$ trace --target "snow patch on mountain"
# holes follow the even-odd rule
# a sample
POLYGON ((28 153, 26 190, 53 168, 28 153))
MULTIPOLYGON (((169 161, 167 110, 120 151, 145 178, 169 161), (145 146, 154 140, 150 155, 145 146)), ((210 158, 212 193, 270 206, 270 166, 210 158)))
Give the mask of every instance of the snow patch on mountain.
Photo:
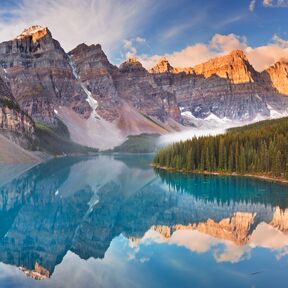
POLYGON ((96 110, 98 106, 98 104, 97 100, 94 99, 91 92, 83 85, 85 84, 81 84, 82 88, 86 94, 87 95, 87 99, 86 100, 91 108, 92 110, 92 114, 91 112, 90 118, 95 119, 99 119, 100 121, 101 117, 97 114, 96 110))
POLYGON ((8 75, 7 69, 5 68, 3 69, 4 73, 4 77, 7 82, 9 80, 8 75))
POLYGON ((270 111, 270 117, 271 119, 275 119, 279 118, 286 117, 288 116, 288 110, 284 111, 285 112, 280 112, 275 109, 269 105, 267 105, 267 106, 270 111))
POLYGON ((81 86, 81 87, 87 96, 86 100, 90 106, 92 110, 92 112, 90 118, 95 119, 101 119, 101 117, 97 114, 96 110, 98 106, 98 104, 97 100, 93 98, 92 93, 86 88, 85 84, 80 81, 79 79, 80 79, 79 75, 77 71, 77 68, 74 62, 73 61, 71 56, 69 56, 69 64, 72 70, 72 72, 74 76, 79 82, 81 86))
POLYGON ((209 114, 206 118, 202 119, 200 118, 196 118, 190 111, 181 112, 182 117, 186 118, 186 120, 190 122, 191 125, 195 126, 182 132, 173 133, 161 136, 159 140, 159 145, 166 145, 180 141, 184 141, 190 139, 194 137, 209 136, 213 136, 225 133, 226 130, 233 127, 237 127, 248 123, 232 121, 228 119, 224 118, 222 119, 218 117, 213 113, 209 114))
POLYGON ((73 74, 76 79, 78 79, 81 86, 83 90, 87 96, 86 100, 89 104, 92 110, 92 112, 88 120, 82 118, 75 112, 65 107, 58 107, 58 116, 64 123, 67 126, 72 140, 77 143, 86 146, 96 148, 103 150, 111 149, 123 143, 126 139, 118 128, 115 123, 112 123, 105 120, 98 115, 97 110, 98 104, 97 100, 93 98, 92 94, 87 88, 84 83, 81 82, 77 70, 77 68, 71 57, 69 57, 69 64, 71 68, 73 74))

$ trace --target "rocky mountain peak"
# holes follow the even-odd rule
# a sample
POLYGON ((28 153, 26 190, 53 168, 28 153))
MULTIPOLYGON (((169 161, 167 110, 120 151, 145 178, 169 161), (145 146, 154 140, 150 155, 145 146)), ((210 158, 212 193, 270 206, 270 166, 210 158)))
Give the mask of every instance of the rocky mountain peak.
POLYGON ((102 49, 102 46, 98 43, 99 44, 94 45, 96 44, 90 45, 95 49, 101 51, 104 53, 102 49))
POLYGON ((71 51, 68 54, 74 58, 74 59, 83 58, 83 56, 91 57, 90 58, 90 60, 103 60, 106 62, 108 62, 107 56, 106 55, 102 49, 101 45, 99 44, 93 45, 95 44, 88 46, 87 44, 83 43, 79 45, 71 51))
POLYGON ((230 52, 231 53, 227 55, 229 56, 230 55, 231 57, 236 58, 240 58, 246 61, 247 61, 247 59, 246 55, 243 50, 232 50, 234 51, 230 52))
POLYGON ((47 35, 50 35, 51 37, 51 33, 47 27, 45 27, 38 25, 34 25, 24 30, 21 34, 16 37, 17 40, 21 40, 26 38, 28 37, 32 37, 32 41, 35 42, 40 39, 47 35))
POLYGON ((285 69, 286 66, 288 66, 288 59, 284 58, 281 59, 275 63, 270 67, 266 70, 271 69, 285 69))
POLYGON ((175 69, 173 68, 169 62, 166 57, 161 57, 158 62, 150 71, 152 73, 165 73, 170 72, 168 73, 173 73, 175 69))
POLYGON ((96 44, 88 45, 86 43, 82 43, 80 44, 75 48, 69 52, 69 55, 73 55, 79 53, 85 52, 85 53, 89 51, 94 50, 94 51, 97 50, 104 53, 100 44, 96 44))
POLYGON ((71 58, 75 64, 82 79, 86 79, 92 77, 97 77, 98 74, 108 74, 115 70, 115 68, 109 61, 100 44, 94 44, 89 46, 83 43, 68 53, 71 58), (87 64, 90 67, 87 70, 87 64))
POLYGON ((147 72, 146 70, 138 60, 135 56, 128 58, 125 62, 120 65, 119 70, 122 72, 147 72))
POLYGON ((86 100, 87 96, 73 75, 69 59, 58 41, 52 38, 50 31, 45 27, 35 25, 24 30, 16 39, 6 42, 0 43, 0 62, 3 69, 2 75, 9 84, 12 93, 19 105, 21 109, 33 118, 46 125, 54 126, 57 125, 56 115, 53 108, 58 105, 66 105, 83 115, 89 114, 89 105, 86 100))
POLYGON ((256 72, 252 66, 249 62, 245 54, 242 50, 233 50, 230 54, 214 58, 202 64, 197 65, 193 69, 195 74, 205 76, 203 77, 208 78, 214 75, 219 76, 217 77, 228 79, 231 83, 235 84, 246 83, 250 83, 255 81, 254 77, 255 77, 256 72))
POLYGON ((129 64, 133 64, 138 62, 138 60, 135 56, 131 56, 131 58, 130 56, 126 62, 129 64))
POLYGON ((288 63, 287 59, 281 59, 281 60, 277 62, 262 73, 263 74, 268 74, 271 81, 273 85, 278 91, 280 93, 284 95, 288 95, 288 63))
POLYGON ((279 63, 283 65, 288 65, 288 58, 282 58, 277 62, 276 63, 276 64, 279 63))
POLYGON ((71 55, 73 55, 75 52, 80 51, 84 51, 90 48, 89 47, 86 43, 82 43, 80 44, 68 53, 71 55))

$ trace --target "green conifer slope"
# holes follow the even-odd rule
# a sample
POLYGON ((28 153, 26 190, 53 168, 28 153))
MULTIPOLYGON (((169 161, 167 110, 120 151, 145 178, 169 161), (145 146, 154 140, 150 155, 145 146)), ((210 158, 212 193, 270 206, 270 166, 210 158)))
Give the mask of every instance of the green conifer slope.
POLYGON ((253 174, 279 178, 288 179, 288 118, 281 118, 281 119, 262 121, 251 125, 230 129, 224 135, 201 137, 173 144, 160 150, 156 155, 154 159, 154 166, 181 171, 193 172, 210 172, 246 174, 253 174))

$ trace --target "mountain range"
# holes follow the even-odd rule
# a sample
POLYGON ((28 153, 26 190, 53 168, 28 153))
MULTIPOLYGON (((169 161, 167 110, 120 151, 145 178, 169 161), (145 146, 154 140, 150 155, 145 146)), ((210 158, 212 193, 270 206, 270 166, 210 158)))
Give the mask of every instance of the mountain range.
MULTIPOLYGON (((195 120, 210 118, 243 122, 285 116, 288 110, 288 61, 282 60, 262 72, 256 71, 247 59, 243 51, 236 50, 227 55, 212 59, 205 63, 189 68, 174 68, 164 57, 148 72, 136 58, 130 58, 118 67, 110 63, 99 44, 90 46, 81 44, 67 54, 59 42, 53 38, 48 28, 40 26, 31 26, 14 39, 0 44, 0 144, 3 161, 6 150, 16 144, 11 154, 18 153, 22 157, 39 158, 39 152, 26 155, 28 150, 43 151, 41 135, 37 134, 39 127, 50 132, 49 137, 59 137, 63 141, 80 145, 104 150, 113 148, 123 143, 128 135, 136 135, 144 133, 166 134, 172 132, 185 130, 194 124, 195 120)), ((56 154, 72 152, 58 150, 56 154)))

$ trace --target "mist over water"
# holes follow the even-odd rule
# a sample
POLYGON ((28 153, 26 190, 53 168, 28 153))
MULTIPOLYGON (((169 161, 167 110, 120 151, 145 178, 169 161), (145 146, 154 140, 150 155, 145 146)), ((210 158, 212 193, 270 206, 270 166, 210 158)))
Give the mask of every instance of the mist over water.
POLYGON ((208 117, 203 119, 194 117, 191 112, 187 111, 180 114, 195 127, 190 127, 185 130, 180 132, 172 133, 167 134, 160 137, 158 143, 160 145, 168 145, 176 142, 188 140, 194 137, 209 136, 214 136, 226 133, 227 129, 232 128, 239 127, 255 123, 261 121, 269 119, 277 119, 288 115, 288 111, 281 113, 276 112, 269 106, 270 113, 270 117, 266 118, 262 116, 258 115, 252 120, 240 121, 227 119, 226 117, 222 119, 211 113, 208 117))

